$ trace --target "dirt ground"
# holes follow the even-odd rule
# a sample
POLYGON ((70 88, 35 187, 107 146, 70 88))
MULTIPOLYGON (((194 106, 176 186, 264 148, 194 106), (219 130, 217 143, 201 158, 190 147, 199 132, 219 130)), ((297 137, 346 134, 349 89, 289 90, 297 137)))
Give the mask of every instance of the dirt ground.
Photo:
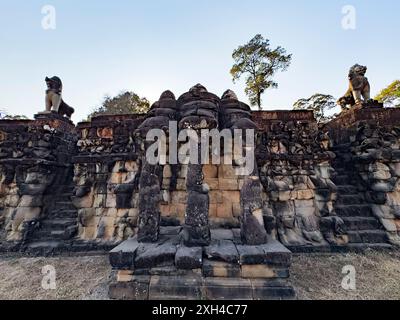
MULTIPOLYGON (((299 254, 294 256, 291 272, 291 280, 300 299, 400 299, 400 252, 368 252, 364 254, 299 254), (341 285, 344 276, 342 272, 343 266, 353 266, 356 272, 355 281, 357 290, 344 290, 341 285)), ((0 256, 0 299, 66 299, 70 300, 83 299, 91 300, 96 299, 107 299, 107 291, 110 278, 110 269, 107 256, 100 256, 41 258, 31 258, 7 256, 0 256), (46 290, 42 288, 42 268, 48 265, 54 266, 56 273, 56 290, 46 290)))

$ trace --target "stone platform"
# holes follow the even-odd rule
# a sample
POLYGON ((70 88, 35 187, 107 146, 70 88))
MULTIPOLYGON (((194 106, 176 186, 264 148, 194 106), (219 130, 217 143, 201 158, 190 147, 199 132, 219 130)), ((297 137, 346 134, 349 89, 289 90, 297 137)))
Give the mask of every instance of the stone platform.
POLYGON ((271 239, 268 244, 256 246, 247 246, 241 244, 239 229, 218 229, 212 230, 212 240, 210 245, 206 247, 187 247, 182 245, 182 227, 162 227, 159 241, 155 243, 139 243, 135 237, 124 242, 110 252, 109 258, 113 269, 114 280, 109 289, 109 296, 113 299, 138 300, 210 299, 217 300, 233 299, 246 300, 292 299, 296 296, 294 290, 289 281, 289 270, 291 262, 291 252, 278 241, 271 239))

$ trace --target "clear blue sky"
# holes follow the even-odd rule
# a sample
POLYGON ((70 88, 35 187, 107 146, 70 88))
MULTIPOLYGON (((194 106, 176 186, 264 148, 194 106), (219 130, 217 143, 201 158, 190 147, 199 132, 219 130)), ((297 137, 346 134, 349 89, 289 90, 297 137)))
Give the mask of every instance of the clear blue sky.
POLYGON ((263 97, 264 109, 289 109, 298 98, 308 97, 317 92, 326 93, 338 97, 346 91, 348 69, 355 62, 369 66, 368 75, 374 94, 400 76, 399 54, 400 4, 399 0, 364 0, 328 1, 316 0, 268 1, 212 0, 196 1, 184 0, 152 1, 117 0, 113 1, 87 0, 0 0, 0 109, 4 108, 13 114, 25 114, 30 117, 36 112, 44 109, 45 76, 59 75, 64 81, 64 100, 77 109, 72 119, 76 122, 82 120, 100 102, 105 94, 115 95, 122 90, 132 90, 154 102, 164 90, 170 89, 178 96, 200 81, 210 91, 220 95, 228 88, 235 90, 241 99, 247 103, 243 82, 232 83, 229 71, 232 64, 231 51, 259 33, 271 40, 273 46, 282 46, 293 55, 293 62, 288 71, 278 75, 279 89, 268 91, 263 97), (43 5, 54 5, 57 15, 56 30, 44 30, 41 25, 43 16, 41 10, 43 5), (342 10, 343 5, 353 5, 357 10, 356 30, 343 30, 341 22, 343 17, 342 10))

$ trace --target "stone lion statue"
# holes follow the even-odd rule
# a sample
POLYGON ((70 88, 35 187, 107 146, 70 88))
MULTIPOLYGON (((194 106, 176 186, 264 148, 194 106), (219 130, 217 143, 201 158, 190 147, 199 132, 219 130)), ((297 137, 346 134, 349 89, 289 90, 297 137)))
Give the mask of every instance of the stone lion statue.
POLYGON ((367 103, 371 101, 370 94, 370 85, 368 80, 365 76, 368 67, 356 64, 350 68, 348 77, 349 81, 349 87, 347 91, 344 96, 340 98, 337 102, 344 110, 349 106, 360 106, 364 104, 362 103, 367 103))
POLYGON ((46 112, 54 111, 63 116, 67 116, 70 120, 72 114, 74 113, 74 109, 64 102, 62 98, 62 82, 60 78, 55 76, 51 78, 46 77, 45 82, 46 80, 47 87, 45 101, 46 108, 46 112))

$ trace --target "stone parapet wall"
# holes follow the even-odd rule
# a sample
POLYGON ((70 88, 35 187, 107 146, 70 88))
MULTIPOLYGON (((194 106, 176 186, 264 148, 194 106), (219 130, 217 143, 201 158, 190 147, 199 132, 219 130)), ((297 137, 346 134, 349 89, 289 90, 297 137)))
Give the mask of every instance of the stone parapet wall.
POLYGON ((83 240, 94 241, 120 241, 127 238, 135 233, 138 213, 137 204, 138 177, 140 168, 138 157, 138 146, 132 134, 142 120, 142 116, 130 115, 118 115, 116 116, 100 116, 95 118, 90 122, 81 123, 77 125, 78 137, 78 154, 73 158, 74 170, 74 181, 75 189, 72 201, 74 205, 78 210, 78 216, 79 228, 78 237, 83 240))
MULTIPOLYGON (((364 109, 348 111, 327 125, 319 126, 310 111, 255 111, 251 113, 253 122, 257 125, 256 144, 256 156, 259 178, 263 187, 261 196, 263 205, 258 218, 262 219, 269 235, 288 246, 313 246, 346 245, 349 239, 337 208, 349 203, 338 202, 337 168, 334 163, 344 159, 345 173, 350 176, 363 200, 360 207, 368 204, 387 232, 388 238, 392 243, 398 243, 400 196, 399 182, 400 172, 399 109, 364 109)), ((57 211, 55 198, 65 206, 64 211, 68 211, 68 205, 58 195, 66 194, 77 211, 78 232, 75 239, 95 243, 116 243, 137 234, 139 207, 139 178, 142 170, 141 153, 144 149, 134 133, 146 117, 138 115, 101 116, 75 126, 67 119, 52 114, 38 117, 34 120, 0 120, 0 242, 20 243, 29 238, 32 229, 52 211, 57 211)), ((232 165, 205 164, 202 168, 205 183, 209 188, 209 220, 212 228, 240 228, 242 213, 241 198, 245 177, 237 176, 232 165)), ((161 226, 183 225, 188 202, 187 181, 187 165, 163 165, 160 189, 161 226)))
POLYGON ((336 145, 347 161, 347 167, 358 186, 359 191, 364 194, 367 201, 371 206, 372 212, 379 220, 386 231, 389 241, 393 244, 400 245, 400 129, 400 109, 365 109, 361 110, 349 110, 328 125, 336 145))
POLYGON ((319 245, 336 244, 343 245, 348 241, 342 229, 343 221, 335 214, 334 203, 336 199, 336 187, 331 179, 334 172, 331 163, 336 155, 330 150, 331 144, 330 139, 325 130, 320 130, 311 112, 296 112, 280 111, 278 112, 261 112, 254 115, 260 128, 259 137, 256 156, 260 170, 260 176, 267 198, 264 215, 268 229, 284 244, 290 246, 319 245))
POLYGON ((0 241, 6 241, 20 243, 27 238, 39 220, 44 219, 54 204, 52 200, 54 196, 61 192, 64 186, 70 184, 72 180, 72 174, 71 157, 76 151, 75 127, 67 120, 56 116, 45 119, 39 117, 35 120, 0 120, 0 241))

